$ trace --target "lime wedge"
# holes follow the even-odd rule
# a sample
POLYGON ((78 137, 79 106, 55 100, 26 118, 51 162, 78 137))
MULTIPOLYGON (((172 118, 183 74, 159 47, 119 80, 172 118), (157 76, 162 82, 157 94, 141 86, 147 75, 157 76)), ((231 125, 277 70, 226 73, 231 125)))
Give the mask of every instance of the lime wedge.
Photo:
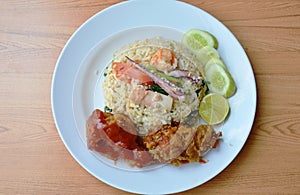
POLYGON ((208 124, 213 125, 218 124, 224 121, 226 118, 229 112, 229 104, 226 98, 225 98, 221 95, 213 93, 211 94, 209 94, 204 97, 200 104, 199 113, 203 120, 207 122, 208 124))
POLYGON ((214 48, 210 46, 206 46, 202 48, 196 53, 196 55, 199 59, 202 64, 205 65, 212 59, 216 59, 220 58, 220 56, 217 50, 214 48))
POLYGON ((215 57, 211 58, 205 65, 205 68, 207 68, 214 65, 215 64, 217 64, 221 66, 225 69, 227 69, 227 68, 224 62, 219 58, 216 58, 215 57))
POLYGON ((216 38, 210 33, 206 31, 198 29, 191 29, 184 33, 184 34, 182 38, 182 43, 187 47, 193 51, 197 53, 202 47, 209 46, 215 48, 216 50, 218 46, 218 42, 216 38))
POLYGON ((228 71, 221 66, 217 64, 213 64, 210 66, 206 66, 204 72, 208 85, 209 90, 212 92, 222 95, 227 98, 232 96, 235 92, 236 90, 236 86, 234 81, 232 77, 228 71))

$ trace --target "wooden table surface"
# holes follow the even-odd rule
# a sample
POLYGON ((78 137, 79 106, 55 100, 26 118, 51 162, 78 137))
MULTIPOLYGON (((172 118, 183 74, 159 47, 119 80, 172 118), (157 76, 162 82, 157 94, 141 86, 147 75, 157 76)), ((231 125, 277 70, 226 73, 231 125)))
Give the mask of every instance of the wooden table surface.
MULTIPOLYGON (((29 0, 0 0, 0 129, 0 194, 129 194, 105 184, 88 173, 76 162, 67 150, 60 138, 53 119, 51 107, 51 81, 56 62, 61 51, 69 38, 80 25, 96 13, 120 1, 116 0, 29 0)), ((244 147, 235 160, 222 172, 210 181, 183 194, 300 194, 300 188, 300 7, 300 0, 229 0, 225 1, 217 0, 204 1, 200 0, 187 0, 185 1, 208 12, 220 20, 235 34, 247 53, 252 64, 257 84, 258 102, 255 120, 250 136, 244 147)))

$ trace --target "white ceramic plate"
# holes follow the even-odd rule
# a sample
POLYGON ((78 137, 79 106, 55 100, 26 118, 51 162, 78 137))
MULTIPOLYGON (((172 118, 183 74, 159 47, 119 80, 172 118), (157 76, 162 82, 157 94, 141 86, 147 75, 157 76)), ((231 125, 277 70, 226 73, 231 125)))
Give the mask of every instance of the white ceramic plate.
POLYGON ((138 0, 120 3, 101 11, 86 22, 74 33, 64 48, 58 60, 54 73, 52 85, 52 106, 55 122, 60 135, 65 145, 74 158, 90 173, 103 182, 120 189, 131 192, 145 194, 166 194, 184 191, 202 184, 213 178, 232 162, 243 146, 251 130, 256 110, 256 90, 255 81, 251 65, 243 49, 235 37, 225 26, 212 16, 200 9, 179 1, 167 0, 162 1, 138 0), (101 91, 102 73, 112 58, 112 53, 123 45, 140 39, 158 36, 180 41, 182 33, 191 28, 197 28, 209 31, 216 36, 219 42, 218 51, 225 62, 237 85, 237 93, 229 99, 231 110, 230 116, 222 128, 223 140, 217 149, 210 152, 206 157, 210 162, 203 164, 196 163, 175 167, 167 165, 150 167, 143 169, 131 168, 120 162, 115 166, 111 161, 89 151, 86 146, 85 133, 85 122, 94 108, 103 108, 103 103, 101 91))

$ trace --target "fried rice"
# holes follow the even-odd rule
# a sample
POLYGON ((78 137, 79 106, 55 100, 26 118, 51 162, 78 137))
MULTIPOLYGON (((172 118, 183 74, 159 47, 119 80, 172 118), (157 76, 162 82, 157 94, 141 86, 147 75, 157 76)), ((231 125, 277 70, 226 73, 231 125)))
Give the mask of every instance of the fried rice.
MULTIPOLYGON (((204 94, 204 90, 203 85, 194 83, 184 78, 183 88, 189 92, 184 99, 178 100, 174 99, 171 110, 166 109, 159 107, 160 108, 155 108, 144 105, 136 104, 135 102, 131 101, 129 97, 133 90, 138 87, 138 82, 125 83, 116 78, 111 64, 107 67, 106 76, 103 85, 104 99, 105 105, 112 110, 112 113, 122 113, 128 115, 138 128, 138 134, 143 135, 147 134, 150 132, 156 127, 172 123, 172 121, 180 122, 184 118, 188 116, 193 110, 198 109, 201 100, 204 94)), ((180 43, 172 40, 168 40, 161 37, 156 37, 148 39, 140 40, 129 44, 116 51, 113 55, 112 63, 116 61, 119 62, 127 62, 126 56, 139 62, 143 66, 147 66, 150 62, 152 56, 160 49, 169 49, 173 51, 175 55, 175 63, 179 69, 188 70, 197 76, 202 77, 202 66, 198 59, 187 49, 180 43)))

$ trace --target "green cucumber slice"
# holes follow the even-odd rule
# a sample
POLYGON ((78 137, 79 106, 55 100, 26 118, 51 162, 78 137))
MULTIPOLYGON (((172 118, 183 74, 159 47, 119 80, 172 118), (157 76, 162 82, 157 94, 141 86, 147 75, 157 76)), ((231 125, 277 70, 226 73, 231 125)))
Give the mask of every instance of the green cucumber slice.
POLYGON ((219 58, 212 57, 209 61, 205 64, 204 69, 208 69, 207 68, 214 65, 215 64, 217 64, 221 66, 225 69, 227 69, 227 68, 224 62, 219 58))
POLYGON ((220 56, 218 52, 215 48, 208 46, 204 46, 206 47, 201 48, 196 55, 199 59, 201 63, 205 66, 208 62, 209 61, 214 58, 214 59, 219 58, 220 58, 220 56))
POLYGON ((209 90, 212 92, 217 93, 224 96, 225 98, 229 98, 230 97, 235 93, 236 89, 236 85, 230 73, 223 67, 217 64, 213 64, 207 68, 206 69, 204 73, 207 81, 209 90))
POLYGON ((184 33, 184 34, 182 38, 182 43, 187 47, 193 51, 196 52, 202 48, 203 47, 208 46, 212 47, 216 49, 218 48, 218 42, 215 36, 214 36, 210 33, 206 31, 198 29, 191 29, 184 33))

